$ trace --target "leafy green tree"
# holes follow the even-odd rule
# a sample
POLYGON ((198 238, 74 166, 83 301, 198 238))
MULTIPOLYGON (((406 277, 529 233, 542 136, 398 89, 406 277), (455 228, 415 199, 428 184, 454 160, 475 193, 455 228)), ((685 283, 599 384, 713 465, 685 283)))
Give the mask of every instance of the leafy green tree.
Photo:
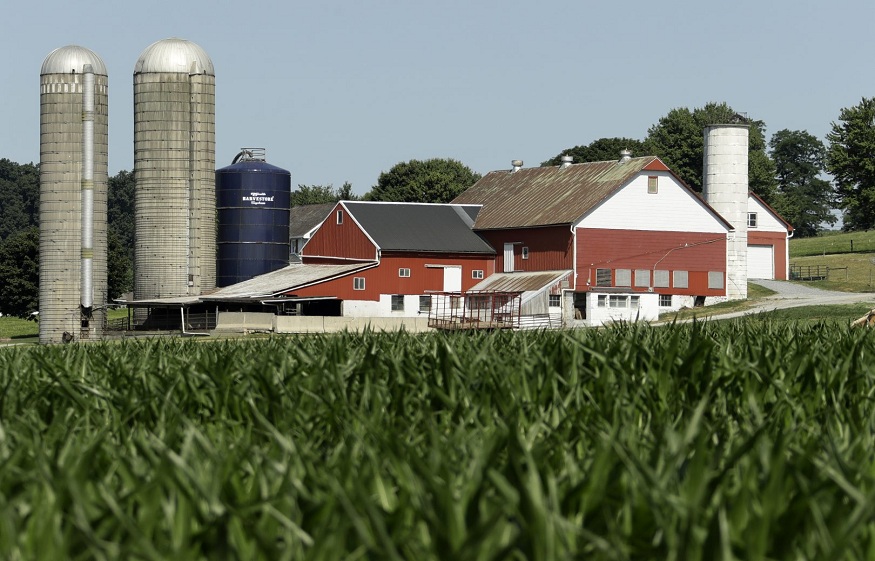
POLYGON ((38 311, 39 291, 39 229, 34 225, 9 236, 0 243, 0 309, 4 314, 15 315, 23 317, 33 311, 38 311))
POLYGON ((561 156, 570 155, 574 158, 572 163, 579 163, 618 160, 620 156, 620 151, 628 149, 635 156, 646 156, 645 146, 643 142, 635 139, 618 137, 604 138, 596 140, 585 146, 576 146, 566 150, 546 161, 542 162, 540 166, 555 166, 561 164, 561 156))
POLYGON ((389 170, 380 174, 377 184, 364 196, 365 200, 380 201, 439 203, 449 202, 479 180, 481 176, 457 160, 436 158, 423 161, 413 160, 398 163, 389 170))
POLYGON ((837 220, 830 212, 833 202, 833 191, 831 183, 821 178, 825 164, 826 150, 822 142, 814 136, 805 131, 794 131, 783 129, 774 134, 769 143, 772 158, 776 166, 779 194, 775 202, 775 209, 793 225, 797 236, 804 237, 817 235, 822 223, 834 224, 837 220))
POLYGON ((711 103, 693 110, 686 108, 673 109, 648 130, 648 136, 645 141, 646 153, 658 156, 694 190, 702 192, 704 144, 704 127, 708 125, 744 122, 749 125, 749 188, 771 205, 776 193, 776 185, 774 164, 766 153, 765 130, 764 122, 741 118, 727 103, 711 103))
POLYGON ((332 184, 326 185, 307 185, 299 184, 298 189, 292 192, 291 197, 291 206, 300 206, 314 204, 318 204, 333 203, 342 200, 358 200, 361 198, 352 192, 352 186, 349 182, 345 182, 341 188, 335 189, 332 184))
POLYGON ((107 209, 107 252, 108 297, 112 300, 133 289, 133 270, 135 235, 135 180, 133 172, 123 170, 108 178, 107 209))
POLYGON ((838 122, 832 122, 831 132, 826 136, 829 143, 826 161, 826 169, 834 177, 838 202, 844 213, 843 229, 848 230, 861 230, 875 227, 875 98, 863 98, 858 105, 841 110, 838 122))
POLYGON ((0 160, 0 240, 29 227, 38 225, 39 213, 39 166, 32 164, 19 164, 4 158, 0 160))
POLYGON ((119 234, 115 229, 110 228, 107 233, 107 245, 108 249, 107 262, 107 288, 109 301, 120 297, 126 292, 131 291, 133 286, 133 274, 132 261, 127 248, 119 234))

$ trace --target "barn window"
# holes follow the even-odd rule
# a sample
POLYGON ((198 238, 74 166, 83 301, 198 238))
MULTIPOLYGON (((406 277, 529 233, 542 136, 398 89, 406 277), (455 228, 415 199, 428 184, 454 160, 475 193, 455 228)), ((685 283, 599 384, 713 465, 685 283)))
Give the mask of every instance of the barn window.
POLYGON ((650 287, 650 271, 647 269, 636 269, 634 273, 634 287, 650 287))
POLYGON ((596 269, 596 286, 611 286, 612 275, 611 274, 611 269, 596 269))
POLYGON ((431 295, 420 295, 419 298, 419 312, 429 312, 431 308, 431 295))
POLYGON ((405 278, 409 278, 411 276, 411 272, 410 268, 399 268, 399 274, 398 272, 399 277, 405 278))
POLYGON ((365 290, 365 278, 363 277, 354 277, 354 290, 365 290))
POLYGON ((668 308, 672 306, 672 295, 660 294, 659 297, 659 307, 663 307, 668 308))
POLYGON ((484 277, 484 271, 482 270, 472 270, 472 279, 483 279, 484 277))
POLYGON ((615 272, 615 285, 623 287, 630 287, 632 279, 632 271, 629 269, 617 269, 615 272))
POLYGON ((391 295, 391 311, 395 312, 396 311, 404 311, 404 295, 391 295))
POLYGON ((688 288, 688 271, 682 271, 678 270, 673 272, 673 286, 676 288, 688 288))
POLYGON ((628 296, 624 295, 609 295, 608 302, 608 307, 613 308, 628 308, 628 296))
POLYGON ((603 308, 606 307, 606 299, 607 299, 606 295, 598 295, 598 301, 597 299, 598 304, 597 304, 599 308, 603 308))
POLYGON ((637 295, 633 295, 629 297, 630 307, 630 308, 635 309, 639 308, 640 300, 640 296, 637 295))
POLYGON ((549 296, 548 305, 550 307, 561 307, 561 295, 550 294, 549 296))
POLYGON ((719 271, 709 271, 708 274, 708 289, 724 289, 724 277, 723 272, 719 271))
POLYGON ((343 218, 344 218, 343 214, 343 210, 337 210, 336 215, 336 222, 338 225, 343 224, 343 218))
POLYGON ((749 212, 747 215, 747 226, 750 228, 756 228, 757 226, 757 213, 755 212, 749 212))
POLYGON ((669 271, 665 270, 655 270, 653 274, 653 281, 654 287, 658 287, 665 288, 669 287, 669 271))
POLYGON ((523 246, 521 250, 521 258, 526 261, 529 257, 529 249, 527 246, 523 246))
POLYGON ((648 191, 647 189, 648 194, 658 194, 658 176, 649 176, 648 179, 648 191))

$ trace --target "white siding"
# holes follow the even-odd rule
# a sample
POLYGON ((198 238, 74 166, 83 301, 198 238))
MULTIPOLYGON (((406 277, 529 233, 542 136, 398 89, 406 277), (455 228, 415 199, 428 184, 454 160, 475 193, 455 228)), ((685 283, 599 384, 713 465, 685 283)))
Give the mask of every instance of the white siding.
POLYGON ((757 213, 757 227, 748 229, 752 232, 781 232, 786 234, 787 230, 786 226, 779 220, 775 216, 769 209, 752 196, 748 196, 748 213, 754 212, 757 213))
POLYGON ((344 300, 342 304, 342 315, 346 317, 427 317, 427 313, 419 314, 419 295, 404 295, 404 311, 392 311, 391 301, 393 296, 389 294, 381 294, 379 302, 363 300, 344 300))
POLYGON ((597 326, 612 322, 623 321, 653 321, 658 320, 660 309, 658 305, 659 301, 659 295, 655 293, 634 293, 639 299, 638 308, 627 308, 598 307, 598 300, 600 295, 605 297, 616 296, 631 296, 633 293, 620 294, 615 292, 607 293, 590 292, 587 296, 586 307, 586 321, 591 326, 597 326))
POLYGON ((586 228, 647 230, 652 231, 676 231, 725 233, 729 228, 711 212, 702 201, 684 187, 668 172, 651 172, 643 171, 611 197, 589 212, 576 226, 586 228), (652 195, 647 192, 648 176, 658 176, 658 192, 652 195))

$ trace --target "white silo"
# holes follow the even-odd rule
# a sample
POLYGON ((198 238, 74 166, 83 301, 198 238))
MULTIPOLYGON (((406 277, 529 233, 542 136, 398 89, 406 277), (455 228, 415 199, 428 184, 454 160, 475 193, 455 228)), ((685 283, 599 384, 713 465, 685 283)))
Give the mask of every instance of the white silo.
POLYGON ((215 183, 215 76, 212 61, 201 47, 184 39, 171 38, 154 43, 144 50, 136 63, 134 71, 134 137, 135 223, 136 230, 134 296, 136 300, 197 295, 216 286, 215 183))
POLYGON ((734 227, 734 231, 728 234, 727 243, 727 296, 729 300, 747 299, 747 203, 749 187, 748 176, 749 126, 742 124, 721 124, 704 127, 703 194, 707 202, 734 227))
POLYGON ((106 223, 107 181, 108 78, 105 65, 99 56, 87 48, 71 45, 54 50, 44 59, 40 76, 40 258, 39 291, 40 310, 39 339, 41 343, 97 339, 103 334, 107 296, 107 227, 106 223))

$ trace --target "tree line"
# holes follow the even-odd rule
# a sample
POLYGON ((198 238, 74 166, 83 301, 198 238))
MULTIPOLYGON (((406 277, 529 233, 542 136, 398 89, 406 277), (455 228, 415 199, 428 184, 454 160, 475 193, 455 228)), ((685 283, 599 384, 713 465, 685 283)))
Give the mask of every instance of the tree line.
MULTIPOLYGON (((625 148, 637 155, 657 155, 695 191, 702 191, 703 151, 703 130, 706 125, 739 122, 749 124, 749 187, 788 220, 799 237, 816 235, 825 225, 837 222, 830 209, 842 209, 844 230, 863 230, 875 227, 875 98, 863 98, 858 105, 841 110, 826 139, 828 145, 806 131, 781 129, 766 141, 766 123, 737 114, 727 103, 710 103, 701 108, 674 108, 649 128, 643 140, 617 137, 597 139, 589 144, 566 148, 541 165, 558 165, 563 155, 572 155, 576 163, 616 159, 625 148), (824 178, 829 173, 833 181, 824 178)), ((39 166, 0 159, 0 313, 21 316, 38 309, 39 231, 39 166)), ((449 202, 481 177, 457 159, 436 158, 401 162, 379 175, 376 184, 365 195, 357 196, 348 182, 338 189, 330 185, 299 185, 292 195, 292 206, 351 200, 414 202, 449 202)), ((134 173, 122 170, 108 179, 108 290, 111 300, 132 289, 134 249, 134 173)))

